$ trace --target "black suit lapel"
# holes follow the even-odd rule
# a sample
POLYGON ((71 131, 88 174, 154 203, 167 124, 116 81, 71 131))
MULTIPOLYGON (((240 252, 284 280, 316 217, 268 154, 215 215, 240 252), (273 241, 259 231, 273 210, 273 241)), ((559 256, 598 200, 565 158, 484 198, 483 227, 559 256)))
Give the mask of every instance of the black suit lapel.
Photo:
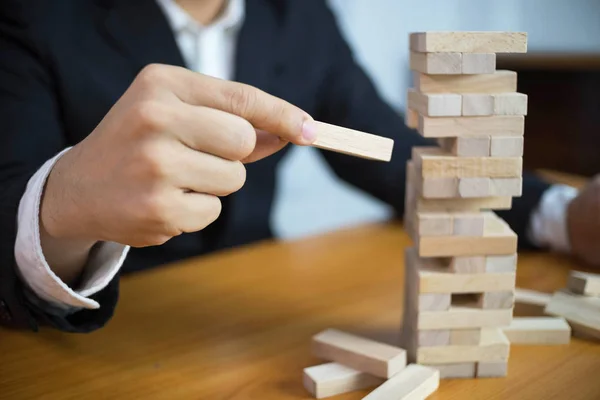
POLYGON ((104 25, 106 32, 112 39, 114 43, 126 56, 130 58, 138 70, 151 63, 160 63, 180 66, 184 66, 184 61, 175 41, 173 33, 162 11, 154 0, 117 0, 111 5, 104 25))

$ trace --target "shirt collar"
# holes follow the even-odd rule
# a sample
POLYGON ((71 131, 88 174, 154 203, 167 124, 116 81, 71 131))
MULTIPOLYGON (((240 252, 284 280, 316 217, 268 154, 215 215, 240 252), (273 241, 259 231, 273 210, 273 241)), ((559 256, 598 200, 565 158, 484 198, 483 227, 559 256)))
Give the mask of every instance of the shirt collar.
POLYGON ((207 26, 203 26, 197 22, 173 0, 156 0, 158 4, 161 8, 172 29, 176 34, 186 29, 200 29, 211 27, 226 29, 238 29, 242 25, 245 14, 245 0, 227 0, 227 4, 225 9, 221 15, 214 22, 207 26))

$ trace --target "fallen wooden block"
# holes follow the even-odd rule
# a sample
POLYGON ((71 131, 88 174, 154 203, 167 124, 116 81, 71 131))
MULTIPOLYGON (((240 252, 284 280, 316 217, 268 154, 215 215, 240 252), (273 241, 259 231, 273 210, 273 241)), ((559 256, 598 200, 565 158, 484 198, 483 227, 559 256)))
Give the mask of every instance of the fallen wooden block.
POLYGON ((317 128, 317 138, 312 144, 313 147, 337 152, 358 157, 375 160, 386 161, 390 161, 391 159, 394 141, 392 139, 366 133, 321 122, 315 121, 317 128))
POLYGON ((416 32, 410 34, 410 51, 431 53, 438 52, 484 53, 525 53, 527 50, 527 32, 504 32, 482 31, 471 31, 453 32, 433 31, 431 32, 416 32))
POLYGON ((530 345, 535 344, 543 345, 552 344, 569 344, 571 335, 571 329, 567 322, 564 318, 540 317, 515 317, 508 327, 504 327, 503 331, 509 340, 511 344, 526 344, 530 345))
POLYGON ((423 330, 461 329, 478 328, 487 328, 508 326, 512 319, 512 309, 484 310, 468 307, 452 307, 447 311, 426 311, 418 313, 418 321, 416 329, 423 330))
POLYGON ((458 137, 466 137, 523 136, 524 130, 524 116, 485 116, 463 117, 430 117, 419 115, 417 131, 423 136, 429 138, 458 137))
MULTIPOLYGON (((496 53, 462 53, 462 74, 490 74, 496 71, 496 53)), ((430 53, 424 53, 427 54, 432 54, 430 53)))
POLYGON ((413 89, 409 89, 408 93, 407 102, 409 109, 415 110, 420 114, 433 117, 450 116, 460 116, 462 111, 462 104, 461 95, 457 94, 426 94, 418 92, 413 89))
POLYGON ((476 374, 476 369, 477 363, 472 362, 470 363, 462 363, 440 364, 435 365, 427 364, 425 365, 431 368, 437 369, 440 373, 440 379, 449 379, 470 378, 474 378, 476 374))
POLYGON ((588 336, 600 338, 600 298, 583 296, 564 290, 554 293, 544 310, 545 314, 565 318, 572 327, 573 331, 583 331, 588 336))
POLYGON ((492 94, 517 92, 517 73, 513 71, 499 70, 491 74, 465 75, 432 75, 414 72, 414 89, 422 93, 456 93, 460 94, 469 93, 485 93, 492 94))
MULTIPOLYGON (((461 74, 463 66, 462 53, 451 53, 447 52, 439 53, 430 53, 410 52, 410 57, 409 61, 411 70, 429 74, 442 74, 446 75, 457 74, 461 74)), ((472 62, 468 64, 472 67, 472 62)))
POLYGON ((481 362, 477 363, 477 367, 476 378, 489 378, 506 377, 508 373, 508 361, 500 361, 498 362, 481 362))
POLYGON ((497 136, 491 138, 490 149, 490 157, 520 157, 523 155, 524 145, 524 139, 522 136, 510 137, 503 137, 497 136))
POLYGON ((497 362, 507 360, 510 350, 510 343, 504 334, 501 329, 493 328, 495 329, 482 329, 480 343, 475 345, 458 345, 427 347, 421 347, 417 349, 417 362, 430 365, 441 364, 471 362, 497 362))
POLYGON ((553 295, 545 293, 527 289, 517 288, 515 290, 515 302, 519 303, 536 305, 545 307, 550 301, 553 295))
POLYGON ((376 376, 384 378, 389 378, 403 369, 406 365, 406 350, 350 334, 333 329, 328 329, 314 336, 312 342, 312 349, 315 356, 326 360, 333 361, 357 370, 376 376))
POLYGON ((596 297, 600 296, 600 275, 591 273, 587 273, 578 271, 571 271, 569 277, 567 285, 568 289, 575 293, 582 294, 588 296, 594 296, 596 297))
POLYGON ((388 380, 377 388, 364 398, 364 400, 421 400, 425 399, 437 390, 439 386, 440 375, 438 370, 421 365, 415 364, 410 364, 405 369, 388 380))
POLYGON ((353 369, 337 363, 328 363, 321 365, 305 368, 303 372, 303 383, 306 390, 316 398, 320 399, 367 388, 380 385, 385 380, 353 369))

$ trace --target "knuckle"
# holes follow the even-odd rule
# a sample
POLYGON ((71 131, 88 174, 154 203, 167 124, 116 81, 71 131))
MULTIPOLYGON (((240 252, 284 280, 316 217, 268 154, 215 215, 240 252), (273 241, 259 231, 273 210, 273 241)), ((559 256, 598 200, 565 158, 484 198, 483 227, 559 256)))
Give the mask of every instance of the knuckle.
POLYGON ((151 181, 159 181, 168 180, 170 173, 167 163, 163 161, 161 154, 163 150, 159 142, 157 141, 149 141, 144 143, 138 147, 138 168, 140 168, 140 175, 144 178, 148 179, 151 181))
POLYGON ((226 193, 223 194, 227 195, 236 192, 242 188, 246 181, 246 169, 243 163, 239 161, 235 161, 230 164, 229 170, 227 173, 227 181, 228 183, 226 193))
POLYGON ((136 78, 136 82, 143 87, 148 87, 159 86, 163 82, 166 77, 167 73, 165 66, 160 64, 149 64, 142 69, 138 74, 136 78))
POLYGON ((148 100, 139 102, 132 106, 130 113, 132 119, 132 123, 139 128, 137 132, 146 133, 164 130, 168 124, 170 117, 169 110, 167 106, 157 101, 148 100))
POLYGON ((256 132, 251 124, 247 121, 241 118, 237 118, 238 121, 233 128, 235 140, 233 148, 233 155, 235 160, 241 160, 249 156, 254 151, 256 144, 256 132))
POLYGON ((245 84, 236 84, 228 88, 225 93, 229 107, 232 113, 244 117, 251 117, 252 111, 257 99, 257 93, 253 88, 245 84))

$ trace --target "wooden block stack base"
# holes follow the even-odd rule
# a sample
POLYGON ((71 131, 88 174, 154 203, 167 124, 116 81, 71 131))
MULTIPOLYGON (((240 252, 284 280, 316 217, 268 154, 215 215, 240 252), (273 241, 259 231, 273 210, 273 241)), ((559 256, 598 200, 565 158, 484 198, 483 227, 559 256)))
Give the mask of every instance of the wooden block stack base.
POLYGON ((517 92, 517 74, 512 71, 498 71, 495 67, 496 52, 526 52, 527 34, 511 32, 421 32, 410 35, 411 65, 415 78, 414 87, 408 91, 406 123, 425 137, 438 139, 439 147, 413 148, 412 158, 407 164, 405 226, 415 245, 405 251, 405 278, 404 309, 401 342, 407 353, 408 361, 438 369, 441 378, 470 378, 501 377, 507 375, 510 344, 507 334, 515 340, 525 341, 534 336, 549 342, 565 340, 565 326, 547 320, 547 331, 534 324, 513 324, 517 254, 517 235, 493 210, 510 209, 512 198, 522 196, 522 187, 524 119, 527 114, 527 96, 517 92))

